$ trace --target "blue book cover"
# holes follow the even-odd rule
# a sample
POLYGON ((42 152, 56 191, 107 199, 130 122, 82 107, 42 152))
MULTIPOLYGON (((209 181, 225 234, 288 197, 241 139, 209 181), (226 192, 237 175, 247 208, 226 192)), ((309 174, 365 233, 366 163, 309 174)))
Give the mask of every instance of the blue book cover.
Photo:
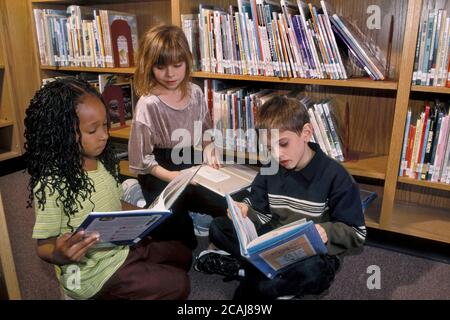
POLYGON ((320 236, 313 222, 302 219, 281 227, 259 236, 253 223, 248 217, 243 217, 239 208, 227 193, 226 198, 234 226, 239 240, 241 255, 246 258, 256 267, 269 278, 273 278, 293 264, 314 255, 327 253, 327 249, 320 236))

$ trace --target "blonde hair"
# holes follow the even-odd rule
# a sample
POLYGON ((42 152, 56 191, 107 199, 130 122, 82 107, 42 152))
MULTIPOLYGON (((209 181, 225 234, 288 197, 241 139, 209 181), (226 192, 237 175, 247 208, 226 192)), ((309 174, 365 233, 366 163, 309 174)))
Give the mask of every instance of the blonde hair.
POLYGON ((184 78, 180 85, 181 90, 184 97, 188 92, 188 87, 192 66, 192 55, 190 51, 189 45, 184 33, 180 27, 172 25, 159 25, 153 27, 147 31, 141 41, 137 58, 137 65, 134 76, 134 83, 136 94, 140 96, 150 94, 157 85, 157 83, 152 70, 154 66, 165 66, 178 63, 184 61, 186 64, 186 73, 184 78))

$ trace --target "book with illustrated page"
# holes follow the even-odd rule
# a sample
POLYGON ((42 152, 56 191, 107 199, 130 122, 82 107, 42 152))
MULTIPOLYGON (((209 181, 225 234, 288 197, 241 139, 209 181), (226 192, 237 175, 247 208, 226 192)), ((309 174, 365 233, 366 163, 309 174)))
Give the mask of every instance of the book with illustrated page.
POLYGON ((229 210, 239 241, 241 255, 247 259, 270 279, 271 279, 294 263, 318 254, 326 254, 327 250, 313 222, 302 219, 283 226, 259 236, 253 223, 248 217, 243 217, 240 209, 229 195, 226 195, 229 210))

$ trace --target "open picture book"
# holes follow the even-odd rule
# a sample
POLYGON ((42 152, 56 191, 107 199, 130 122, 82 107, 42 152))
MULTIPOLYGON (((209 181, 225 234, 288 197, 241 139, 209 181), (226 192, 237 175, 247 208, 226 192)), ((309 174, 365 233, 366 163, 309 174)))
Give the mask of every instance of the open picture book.
POLYGON ((243 217, 239 208, 230 195, 226 195, 229 210, 239 241, 241 255, 247 259, 270 279, 271 279, 294 263, 314 255, 327 253, 327 249, 320 236, 313 222, 302 219, 281 227, 259 236, 253 223, 248 217, 243 217))
MULTIPOLYGON (((206 165, 202 165, 195 176, 193 180, 196 183, 224 197, 227 194, 233 194, 249 187, 258 173, 258 171, 250 167, 237 164, 233 164, 229 165, 225 164, 218 169, 206 165)), ((197 166, 192 169, 195 170, 197 166)))
POLYGON ((146 236, 172 214, 170 210, 174 203, 183 192, 194 176, 200 168, 199 166, 196 170, 188 170, 184 171, 167 185, 158 198, 146 209, 109 212, 91 212, 82 223, 77 230, 85 230, 85 235, 88 236, 96 231, 100 236, 99 245, 103 246, 124 245, 132 245, 137 243, 146 236))

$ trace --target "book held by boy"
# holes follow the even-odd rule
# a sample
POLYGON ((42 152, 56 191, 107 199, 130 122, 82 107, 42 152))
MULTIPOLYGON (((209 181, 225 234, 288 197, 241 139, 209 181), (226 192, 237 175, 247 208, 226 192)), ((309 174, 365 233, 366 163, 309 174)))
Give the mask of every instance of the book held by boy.
POLYGON ((239 208, 230 196, 227 193, 226 198, 233 223, 235 229, 239 240, 241 255, 247 259, 270 279, 274 278, 281 272, 289 268, 293 264, 314 255, 327 253, 327 249, 320 236, 313 222, 302 219, 281 227, 259 236, 253 223, 248 217, 243 217, 239 208))
POLYGON ((85 237, 93 233, 98 233, 100 237, 98 246, 131 245, 136 244, 146 236, 172 214, 171 207, 181 194, 197 172, 199 167, 195 171, 189 170, 184 171, 167 185, 158 198, 146 209, 133 210, 109 212, 91 212, 81 224, 76 231, 85 230, 85 237))

